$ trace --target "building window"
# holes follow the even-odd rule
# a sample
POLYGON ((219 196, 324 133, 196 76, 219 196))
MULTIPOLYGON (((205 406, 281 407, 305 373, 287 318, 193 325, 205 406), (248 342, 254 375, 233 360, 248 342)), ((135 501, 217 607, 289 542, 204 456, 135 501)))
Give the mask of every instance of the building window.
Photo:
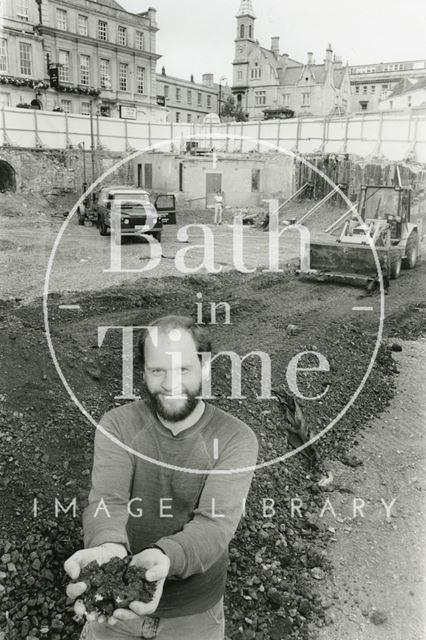
POLYGON ((176 122, 180 122, 180 114, 181 116, 180 112, 176 112, 176 122))
POLYGON ((197 104, 198 106, 202 106, 202 95, 203 94, 199 93, 197 95, 197 104))
POLYGON ((2 38, 0 40, 0 72, 7 72, 8 68, 7 49, 7 40, 2 38))
POLYGON ((123 46, 127 46, 127 28, 122 26, 118 26, 118 31, 117 42, 118 44, 123 46))
POLYGON ((100 20, 98 22, 98 39, 104 41, 106 41, 108 37, 108 26, 107 22, 100 20))
POLYGON ((251 190, 253 192, 258 192, 260 187, 260 170, 258 169, 252 169, 251 190))
POLYGON ((127 91, 128 85, 128 65, 125 63, 119 63, 119 89, 122 91, 127 91))
POLYGON ((368 87, 366 86, 368 85, 364 85, 363 88, 363 94, 367 94, 368 87))
POLYGON ((408 103, 408 107, 411 107, 412 105, 412 96, 408 96, 407 99, 408 103))
POLYGON ((138 66, 137 69, 137 93, 140 94, 144 94, 144 90, 145 68, 143 67, 138 66))
POLYGON ((310 104, 310 93, 302 93, 302 106, 309 106, 310 104))
POLYGON ((249 25, 249 39, 252 39, 252 27, 253 26, 249 25))
POLYGON ((20 73, 24 75, 31 76, 32 74, 32 51, 31 44, 20 42, 19 44, 20 66, 20 73))
POLYGON ((256 106, 262 105, 266 105, 266 91, 256 91, 255 94, 255 102, 256 106))
POLYGON ((57 29, 61 30, 66 31, 68 30, 67 17, 67 11, 62 9, 57 8, 56 11, 56 25, 57 29))
POLYGON ((245 29, 244 24, 241 24, 240 29, 240 38, 244 38, 245 36, 245 29))
POLYGON ((18 0, 16 4, 16 13, 17 17, 25 21, 29 21, 29 0, 18 0))
POLYGON ((100 65, 99 70, 100 68, 100 84, 101 88, 106 89, 111 89, 111 82, 110 65, 110 61, 107 59, 100 59, 99 63, 100 65))
POLYGON ((237 80, 240 81, 243 79, 243 74, 241 70, 240 69, 237 73, 237 80))
POLYGON ((167 99, 169 96, 169 87, 168 85, 164 85, 164 97, 167 99))
POLYGON ((90 57, 87 55, 80 55, 80 84, 86 86, 90 85, 89 84, 89 77, 90 57))
POLYGON ((136 48, 140 50, 144 50, 144 33, 140 31, 136 31, 136 37, 135 44, 136 48))
POLYGON ((255 67, 251 69, 251 78, 253 79, 257 79, 261 78, 261 68, 257 66, 257 63, 255 67))
POLYGON ((393 107, 393 103, 392 99, 389 103, 389 108, 392 109, 393 107))
POLYGON ((70 55, 69 51, 63 50, 59 50, 59 80, 65 82, 69 82, 70 78, 70 55))
POLYGON ((209 108, 209 110, 212 106, 212 97, 209 93, 209 95, 207 95, 207 108, 209 108))
POLYGON ((62 110, 66 113, 72 113, 72 101, 70 100, 61 99, 61 106, 62 110))
POLYGON ((371 85, 370 89, 370 93, 374 94, 376 89, 376 86, 375 85, 371 85))
POLYGON ((362 101, 361 100, 360 105, 362 111, 367 111, 368 103, 368 101, 362 101))
POLYGON ((193 91, 189 90, 187 92, 187 100, 188 104, 192 104, 192 92, 193 91))
POLYGON ((192 121, 192 116, 191 114, 187 114, 187 123, 191 123, 192 121))
POLYGON ((79 35, 86 36, 88 35, 88 20, 87 16, 82 15, 78 15, 78 31, 79 35))
POLYGON ((355 87, 355 93, 358 94, 359 94, 360 90, 360 86, 358 85, 356 86, 355 87))
POLYGON ((81 105, 81 114, 84 115, 90 115, 90 103, 88 102, 82 102, 81 105))
POLYGON ((181 90, 180 88, 176 88, 176 101, 180 101, 181 97, 181 90))
POLYGON ((283 105, 288 106, 290 102, 290 94, 284 94, 283 97, 283 105))

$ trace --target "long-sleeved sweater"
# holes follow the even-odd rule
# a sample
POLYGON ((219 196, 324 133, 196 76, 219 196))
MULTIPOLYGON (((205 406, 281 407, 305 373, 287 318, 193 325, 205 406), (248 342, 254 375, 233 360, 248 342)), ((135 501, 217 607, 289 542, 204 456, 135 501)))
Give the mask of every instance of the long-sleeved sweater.
POLYGON ((123 543, 133 555, 155 543, 167 554, 171 563, 156 616, 163 617, 176 617, 200 613, 212 607, 224 593, 229 544, 241 518, 253 473, 249 471, 232 473, 231 471, 255 465, 258 447, 254 432, 238 419, 207 403, 203 415, 196 424, 174 436, 170 430, 161 423, 145 401, 140 400, 115 409, 105 414, 100 423, 105 430, 131 450, 127 450, 96 429, 92 482, 88 505, 83 514, 84 543, 86 548, 109 542, 123 543), (229 474, 191 473, 181 469, 228 470, 229 474), (154 460, 176 466, 179 470, 171 469, 140 458, 131 451, 137 452, 154 460))

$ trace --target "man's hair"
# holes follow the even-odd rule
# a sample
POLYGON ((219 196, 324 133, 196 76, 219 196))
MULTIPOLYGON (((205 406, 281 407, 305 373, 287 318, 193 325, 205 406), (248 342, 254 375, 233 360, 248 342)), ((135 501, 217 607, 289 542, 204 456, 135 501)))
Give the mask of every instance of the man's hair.
MULTIPOLYGON (((159 332, 168 332, 172 330, 182 330, 190 333, 194 341, 197 353, 211 353, 211 342, 209 338, 207 330, 199 325, 192 319, 186 316, 169 315, 158 318, 152 321, 148 327, 157 327, 159 332)), ((145 329, 141 335, 138 344, 139 359, 142 367, 145 365, 145 359, 144 350, 146 340, 149 334, 149 330, 145 329)), ((201 362, 201 354, 199 358, 201 362)))

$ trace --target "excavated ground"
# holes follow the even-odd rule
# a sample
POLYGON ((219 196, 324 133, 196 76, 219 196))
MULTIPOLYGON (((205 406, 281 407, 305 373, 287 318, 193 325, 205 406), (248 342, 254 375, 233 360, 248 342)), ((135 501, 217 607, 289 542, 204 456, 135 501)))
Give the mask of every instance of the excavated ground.
MULTIPOLYGON (((312 432, 319 433, 343 410, 362 382, 375 349, 379 320, 379 297, 353 287, 300 281, 289 266, 283 273, 256 272, 247 276, 231 270, 218 275, 149 278, 103 290, 55 293, 50 298, 49 311, 50 331, 58 363, 73 393, 96 420, 116 403, 121 387, 121 337, 113 331, 98 349, 97 330, 99 326, 144 325, 157 316, 172 313, 195 315, 199 292, 205 302, 229 302, 232 324, 224 324, 224 315, 218 311, 217 324, 209 326, 216 350, 233 350, 241 355, 259 349, 271 355, 273 387, 285 384, 288 362, 300 352, 315 350, 327 357, 331 370, 298 378, 305 397, 325 394, 321 400, 300 402, 312 432), (60 305, 80 305, 80 310, 60 309, 60 305), (353 310, 362 306, 373 307, 370 311, 353 310)), ((73 619, 72 605, 65 597, 66 578, 62 568, 63 560, 82 545, 81 512, 89 491, 94 429, 74 404, 58 376, 48 349, 40 297, 26 303, 10 299, 1 303, 0 362, 3 382, 1 415, 0 546, 0 626, 6 639, 24 638, 77 639, 80 627, 73 619), (67 506, 76 496, 76 512, 55 514, 55 498, 67 506)), ((426 262, 422 262, 416 270, 404 273, 385 298, 385 327, 377 357, 359 396, 335 426, 316 443, 319 464, 312 468, 301 454, 256 471, 244 517, 230 548, 229 580, 226 595, 227 638, 244 639, 316 638, 317 628, 332 623, 329 594, 323 594, 322 585, 332 570, 329 555, 330 541, 339 523, 331 531, 320 514, 328 494, 316 484, 331 465, 340 463, 349 468, 363 462, 351 456, 351 451, 364 437, 365 428, 389 404, 398 383, 398 368, 392 357, 392 344, 399 338, 414 340, 426 331, 426 262), (291 514, 291 501, 300 498, 302 515, 291 514), (276 510, 263 511, 264 500, 270 505, 276 510)), ((260 444, 259 462, 272 460, 288 450, 284 418, 276 400, 260 400, 259 368, 253 357, 242 364, 244 400, 231 400, 231 374, 226 358, 216 361, 213 372, 214 403, 251 425, 260 444)), ((135 382, 138 387, 140 372, 135 362, 135 382)), ((206 303, 204 321, 209 322, 206 303)))

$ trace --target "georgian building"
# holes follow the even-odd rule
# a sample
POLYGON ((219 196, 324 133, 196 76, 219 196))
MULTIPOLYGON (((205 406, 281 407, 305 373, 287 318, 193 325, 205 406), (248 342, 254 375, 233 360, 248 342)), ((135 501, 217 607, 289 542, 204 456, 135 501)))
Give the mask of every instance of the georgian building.
POLYGON ((235 42, 235 53, 232 91, 238 103, 251 119, 257 120, 263 118, 265 109, 281 110, 289 109, 296 115, 328 115, 336 113, 343 114, 348 113, 350 104, 350 88, 348 68, 334 55, 330 44, 327 48, 324 61, 320 64, 315 63, 313 53, 308 52, 306 64, 293 59, 287 54, 280 52, 279 37, 272 37, 270 50, 261 46, 255 38, 255 17, 252 0, 241 0, 240 8, 236 17, 237 23, 237 32, 235 42))
POLYGON ((21 83, 42 80, 46 86, 38 84, 37 96, 22 85, 21 93, 11 84, 1 86, 3 102, 15 107, 19 95, 27 104, 36 99, 42 109, 63 111, 89 115, 91 110, 105 116, 150 120, 165 120, 165 109, 157 103, 156 76, 156 61, 160 57, 156 52, 156 10, 151 8, 137 15, 126 11, 114 0, 2 0, 6 19, 1 43, 0 74, 8 75, 21 83), (25 37, 19 32, 24 27, 25 37), (6 96, 5 86, 10 90, 6 96))
MULTIPOLYGON (((398 93, 404 86, 404 80, 413 83, 426 78, 426 60, 412 60, 410 61, 401 61, 350 66, 349 70, 351 87, 351 107, 353 111, 377 111, 390 106, 383 106, 381 101, 385 101, 385 105, 390 105, 388 99, 393 92, 398 89, 398 93)), ((402 100, 398 99, 395 103, 402 104, 402 100)), ((405 107, 409 107, 407 96, 405 107)))
POLYGON ((0 4, 0 15, 2 19, 0 26, 0 105, 13 106, 28 104, 35 106, 39 105, 38 98, 48 86, 43 54, 43 45, 41 36, 36 32, 34 26, 38 23, 39 15, 38 6, 34 0, 3 0, 0 4))
POLYGON ((196 83, 193 76, 188 80, 167 75, 163 66, 161 74, 157 74, 157 89, 158 95, 164 98, 164 103, 167 110, 167 122, 202 123, 206 115, 210 113, 219 113, 220 108, 232 93, 227 84, 215 83, 213 74, 209 73, 203 74, 201 83, 196 83))

